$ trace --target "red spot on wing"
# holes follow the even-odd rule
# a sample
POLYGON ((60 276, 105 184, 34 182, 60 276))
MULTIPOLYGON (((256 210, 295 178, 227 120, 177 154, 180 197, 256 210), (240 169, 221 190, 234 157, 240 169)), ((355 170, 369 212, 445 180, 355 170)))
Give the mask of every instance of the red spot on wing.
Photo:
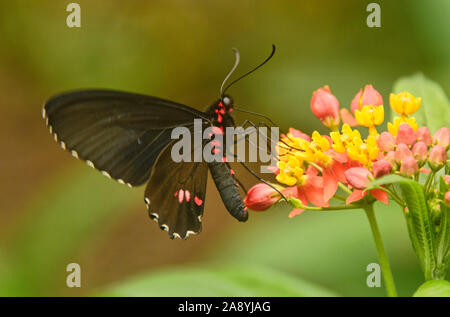
POLYGON ((179 203, 182 203, 184 199, 184 190, 182 189, 180 189, 178 193, 178 199, 179 203))
POLYGON ((217 119, 217 120, 220 124, 223 120, 223 118, 221 114, 218 114, 217 119))
POLYGON ((235 173, 233 169, 230 169, 230 174, 232 175, 236 174, 235 173))
POLYGON ((189 202, 191 197, 190 191, 189 190, 185 190, 185 197, 187 202, 189 202))
POLYGON ((194 198, 194 202, 199 206, 201 206, 203 203, 202 199, 198 198, 200 197, 195 196, 194 198))

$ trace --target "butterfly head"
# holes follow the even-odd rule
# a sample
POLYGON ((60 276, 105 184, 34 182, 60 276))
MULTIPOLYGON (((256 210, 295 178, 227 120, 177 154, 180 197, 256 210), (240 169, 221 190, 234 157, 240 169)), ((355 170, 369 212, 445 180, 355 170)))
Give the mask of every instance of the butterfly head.
POLYGON ((234 104, 234 100, 228 95, 224 95, 221 99, 221 103, 225 109, 226 112, 231 112, 233 110, 234 104))

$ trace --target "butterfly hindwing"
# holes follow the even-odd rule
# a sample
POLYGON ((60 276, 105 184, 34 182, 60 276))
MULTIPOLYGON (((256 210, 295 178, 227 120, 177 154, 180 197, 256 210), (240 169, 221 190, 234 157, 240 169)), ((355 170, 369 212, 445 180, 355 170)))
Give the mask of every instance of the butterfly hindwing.
POLYGON ((90 166, 102 171, 104 175, 132 186, 143 184, 148 180, 152 167, 161 151, 171 142, 171 131, 173 127, 192 125, 195 118, 203 117, 203 113, 183 105, 162 99, 138 94, 107 90, 87 90, 67 93, 55 97, 46 103, 43 109, 43 116, 55 140, 75 157, 84 160, 90 166))
POLYGON ((172 147, 175 143, 175 140, 165 148, 158 158, 153 170, 145 191, 145 200, 151 218, 158 222, 159 226, 163 229, 167 231, 172 238, 176 237, 186 239, 189 235, 201 232, 201 218, 203 213, 207 181, 208 166, 205 161, 197 162, 174 162, 171 157, 172 147))

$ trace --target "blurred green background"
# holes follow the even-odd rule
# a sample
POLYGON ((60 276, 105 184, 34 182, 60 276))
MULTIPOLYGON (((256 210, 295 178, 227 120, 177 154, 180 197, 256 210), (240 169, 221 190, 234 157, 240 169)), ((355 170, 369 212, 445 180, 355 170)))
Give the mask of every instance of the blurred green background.
MULTIPOLYGON (((67 90, 86 88, 112 88, 155 95, 203 109, 217 97, 220 84, 235 60, 230 48, 237 47, 241 53, 240 74, 268 56, 272 42, 277 45, 277 53, 271 62, 229 90, 239 107, 267 114, 285 130, 291 125, 309 133, 315 129, 324 130, 308 109, 313 90, 328 84, 345 108, 359 89, 370 82, 382 93, 386 103, 394 81, 399 77, 420 71, 443 86, 449 94, 450 48, 450 2, 446 0, 418 1, 380 1, 382 28, 367 28, 366 23, 368 1, 247 1, 180 0, 142 1, 77 1, 81 7, 81 28, 67 28, 66 23, 68 1, 1 1, 0 5, 0 128, 1 163, 0 204, 0 295, 74 296, 98 294, 117 295, 313 295, 378 296, 386 294, 383 288, 368 288, 366 266, 378 260, 368 223, 362 211, 315 213, 307 212, 293 219, 286 218, 290 208, 281 206, 264 213, 252 213, 247 224, 238 223, 227 213, 213 184, 209 182, 202 234, 185 241, 172 240, 149 219, 143 201, 143 187, 133 190, 108 180, 61 150, 52 140, 41 118, 41 106, 51 95, 67 90), (72 262, 80 263, 82 272, 82 288, 66 287, 66 265, 72 262)), ((424 279, 412 251, 400 209, 393 204, 388 207, 377 206, 377 215, 400 295, 410 296, 424 279)), ((237 115, 238 123, 246 117, 237 115)), ((247 175, 247 182, 256 182, 247 175)))

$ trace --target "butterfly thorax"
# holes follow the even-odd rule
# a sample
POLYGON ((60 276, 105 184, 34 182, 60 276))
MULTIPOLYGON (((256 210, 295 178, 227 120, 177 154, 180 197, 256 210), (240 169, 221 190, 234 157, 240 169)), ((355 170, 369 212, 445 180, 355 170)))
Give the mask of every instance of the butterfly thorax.
POLYGON ((225 127, 231 127, 235 126, 235 122, 231 115, 233 108, 233 101, 231 97, 226 95, 214 102, 206 111, 207 116, 212 119, 212 125, 218 127, 225 133, 225 127))

